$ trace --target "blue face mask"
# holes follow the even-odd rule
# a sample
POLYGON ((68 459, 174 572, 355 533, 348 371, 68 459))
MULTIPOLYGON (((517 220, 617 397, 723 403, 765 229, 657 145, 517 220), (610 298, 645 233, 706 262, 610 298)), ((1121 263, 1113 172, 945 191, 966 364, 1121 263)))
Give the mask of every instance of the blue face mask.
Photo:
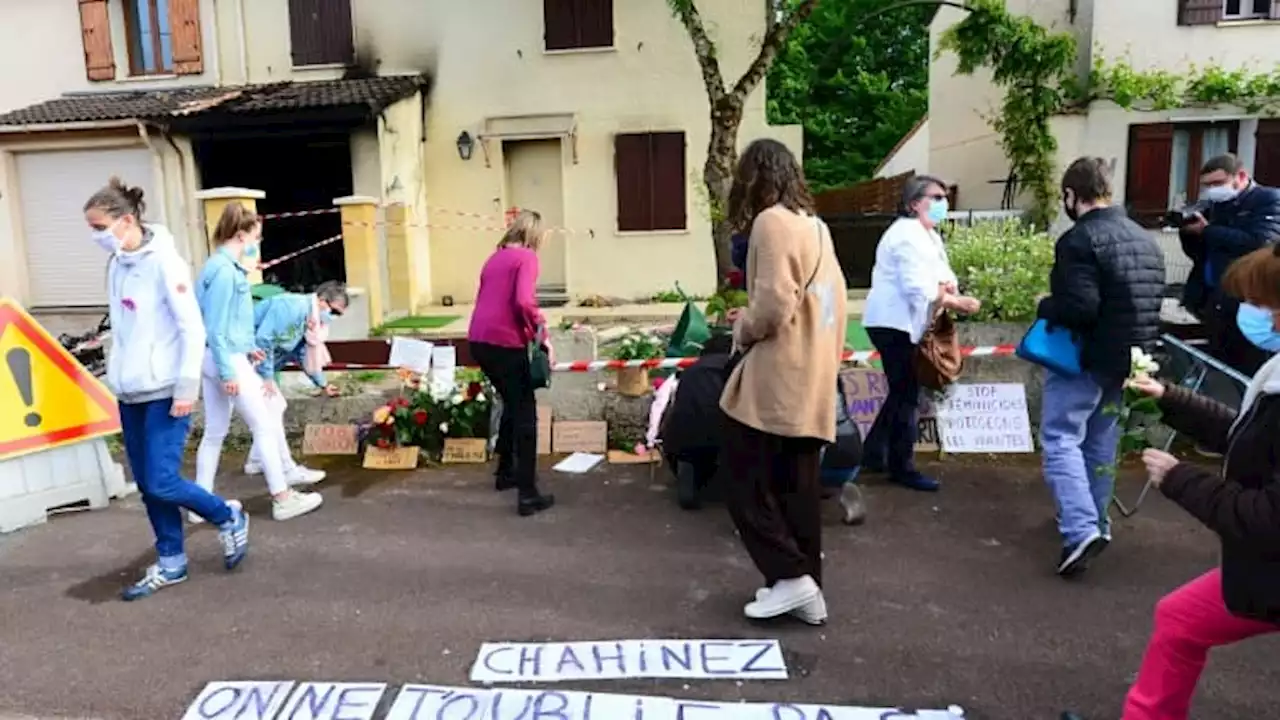
POLYGON ((931 200, 926 215, 929 220, 936 226, 946 220, 947 215, 949 211, 949 204, 948 199, 939 199, 931 200))
POLYGON ((1259 348, 1269 352, 1280 352, 1280 332, 1276 332, 1273 312, 1269 309, 1243 303, 1239 307, 1237 314, 1237 323, 1242 335, 1259 348))

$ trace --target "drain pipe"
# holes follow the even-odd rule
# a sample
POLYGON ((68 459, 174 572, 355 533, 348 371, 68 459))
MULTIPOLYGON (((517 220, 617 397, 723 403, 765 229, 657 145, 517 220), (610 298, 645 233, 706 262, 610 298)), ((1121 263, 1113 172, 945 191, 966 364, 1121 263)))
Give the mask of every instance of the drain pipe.
POLYGON ((166 216, 168 216, 168 194, 165 190, 165 184, 164 159, 159 148, 153 143, 146 124, 140 120, 135 120, 137 131, 140 139, 153 156, 156 176, 153 180, 154 186, 160 189, 160 195, 166 216))
POLYGON ((236 26, 239 56, 240 84, 249 86, 250 82, 248 71, 247 28, 245 9, 245 0, 235 0, 237 21, 236 26))

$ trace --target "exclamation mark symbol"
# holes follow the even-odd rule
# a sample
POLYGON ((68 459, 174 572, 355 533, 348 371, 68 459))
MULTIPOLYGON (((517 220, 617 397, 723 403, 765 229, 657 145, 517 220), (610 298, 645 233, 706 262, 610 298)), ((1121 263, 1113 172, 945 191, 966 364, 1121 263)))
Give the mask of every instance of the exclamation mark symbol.
MULTIPOLYGON (((29 351, 23 348, 13 348, 6 353, 6 362, 18 388, 20 394, 25 405, 30 409, 34 406, 33 381, 31 370, 31 359, 29 351)), ((36 412, 28 412, 23 420, 26 426, 34 428, 39 426, 42 420, 40 414, 36 412)))

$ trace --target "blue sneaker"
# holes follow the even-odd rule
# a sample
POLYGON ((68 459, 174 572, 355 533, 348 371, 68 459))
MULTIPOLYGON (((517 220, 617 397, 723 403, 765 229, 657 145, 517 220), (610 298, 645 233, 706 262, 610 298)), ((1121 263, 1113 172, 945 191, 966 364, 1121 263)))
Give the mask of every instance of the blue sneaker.
POLYGON ((152 565, 147 570, 143 577, 135 583, 125 588, 122 593, 122 600, 127 601, 132 601, 148 597, 163 588, 183 582, 187 579, 188 575, 186 566, 171 570, 162 569, 159 565, 152 565))
POLYGON ((938 481, 932 478, 925 476, 918 472, 914 471, 905 474, 891 477, 891 482, 913 490, 924 492, 936 492, 940 489, 940 485, 938 481))
POLYGON ((229 503, 232 513, 232 520, 219 529, 219 538, 223 548, 224 563, 227 570, 233 570, 243 561, 247 554, 248 548, 249 517, 237 503, 229 503))

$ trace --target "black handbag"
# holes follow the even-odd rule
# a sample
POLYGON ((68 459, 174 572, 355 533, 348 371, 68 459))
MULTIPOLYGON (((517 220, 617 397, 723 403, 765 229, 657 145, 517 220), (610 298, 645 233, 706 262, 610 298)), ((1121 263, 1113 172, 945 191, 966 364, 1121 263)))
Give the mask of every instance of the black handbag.
POLYGON ((552 371, 549 355, 544 344, 545 338, 545 328, 539 328, 535 335, 535 339, 529 342, 527 348, 532 388, 537 389, 550 388, 552 371))

